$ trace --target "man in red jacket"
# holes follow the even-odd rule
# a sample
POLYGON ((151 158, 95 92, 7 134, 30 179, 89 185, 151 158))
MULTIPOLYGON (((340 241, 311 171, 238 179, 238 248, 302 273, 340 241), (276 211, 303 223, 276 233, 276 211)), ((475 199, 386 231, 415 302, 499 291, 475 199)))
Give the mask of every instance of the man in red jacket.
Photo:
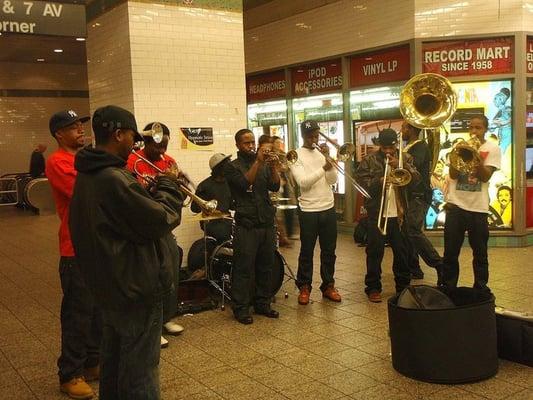
POLYGON ((59 232, 60 256, 59 270, 63 295, 61 310, 61 354, 58 360, 60 388, 61 391, 76 399, 91 399, 95 393, 85 381, 98 378, 99 350, 101 331, 100 317, 94 305, 93 297, 86 285, 76 260, 69 229, 69 207, 77 174, 74 165, 75 154, 84 144, 84 132, 83 123, 89 121, 89 117, 79 117, 72 109, 54 114, 49 121, 50 132, 58 144, 58 148, 47 160, 45 173, 52 187, 58 215, 61 220, 59 232))

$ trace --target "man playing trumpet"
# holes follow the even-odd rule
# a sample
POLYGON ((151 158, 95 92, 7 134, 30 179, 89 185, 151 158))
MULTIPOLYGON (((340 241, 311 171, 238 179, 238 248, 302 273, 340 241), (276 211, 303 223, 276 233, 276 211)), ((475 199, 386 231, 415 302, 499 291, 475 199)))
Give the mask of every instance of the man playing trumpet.
MULTIPOLYGON (((410 282, 410 272, 407 260, 406 242, 401 230, 404 208, 403 193, 389 183, 390 175, 384 176, 387 162, 392 171, 400 166, 397 146, 398 140, 398 134, 392 129, 388 128, 380 131, 378 138, 379 150, 366 156, 360 163, 356 172, 355 177, 369 193, 372 198, 365 198, 365 205, 368 215, 368 243, 366 249, 367 260, 366 258, 367 272, 365 278, 365 292, 371 302, 382 302, 381 293, 382 289, 381 278, 381 265, 384 254, 385 234, 393 250, 393 269, 396 292, 402 291, 410 282), (391 192, 389 196, 382 189, 388 185, 391 192), (383 225, 382 219, 387 219, 387 223, 383 225), (380 231, 380 227, 385 227, 384 232, 380 231), (384 196, 388 197, 388 201, 384 201, 384 196), (383 203, 386 207, 380 207, 383 203)), ((408 171, 412 181, 418 180, 418 171, 412 166, 409 155, 405 155, 405 163, 402 167, 408 171)))

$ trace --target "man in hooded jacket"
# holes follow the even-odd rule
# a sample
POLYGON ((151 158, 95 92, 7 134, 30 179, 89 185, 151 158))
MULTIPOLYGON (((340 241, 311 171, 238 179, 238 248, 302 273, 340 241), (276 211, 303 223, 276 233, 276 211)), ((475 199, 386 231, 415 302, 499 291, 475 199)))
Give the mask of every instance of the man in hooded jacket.
POLYGON ((147 400, 160 399, 159 376, 160 335, 162 327, 162 298, 170 289, 172 285, 168 247, 164 243, 168 233, 180 223, 183 198, 174 180, 167 176, 159 176, 153 193, 148 193, 124 167, 135 142, 142 139, 138 133, 135 117, 128 111, 116 106, 106 106, 95 110, 92 120, 96 146, 79 150, 75 160, 75 167, 78 173, 70 209, 70 228, 75 251, 87 282, 102 310, 103 328, 99 398, 103 400, 110 399, 147 400))

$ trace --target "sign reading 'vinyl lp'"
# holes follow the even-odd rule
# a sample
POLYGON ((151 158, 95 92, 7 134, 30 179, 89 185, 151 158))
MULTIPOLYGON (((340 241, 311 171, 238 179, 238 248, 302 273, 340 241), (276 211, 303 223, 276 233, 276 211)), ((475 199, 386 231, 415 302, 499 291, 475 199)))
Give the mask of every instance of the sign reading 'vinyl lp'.
POLYGON ((439 42, 423 43, 422 48, 422 52, 423 72, 429 72, 441 74, 446 76, 482 75, 512 73, 514 70, 513 60, 514 54, 514 41, 512 37, 506 37, 504 38, 498 38, 475 40, 463 40, 439 42))
POLYGON ((85 4, 69 4, 39 1, 13 0, 0 0, 0 33, 42 34, 51 35, 82 37, 86 36, 86 25, 85 4))
POLYGON ((527 72, 529 73, 533 73, 533 36, 528 36, 527 39, 526 61, 527 65, 527 72))
POLYGON ((213 134, 213 128, 210 127, 206 128, 180 128, 181 138, 181 149, 194 150, 212 150, 213 145, 214 141, 213 134))
POLYGON ((398 47, 357 55, 350 58, 350 86, 353 87, 363 86, 372 84, 388 82, 404 80, 408 80, 410 76, 410 60, 409 45, 398 47))
POLYGON ((342 89, 343 80, 342 71, 341 59, 336 59, 323 62, 295 67, 291 69, 292 85, 292 93, 294 96, 307 95, 342 89))
POLYGON ((285 71, 283 70, 276 71, 247 77, 246 76, 247 98, 248 103, 264 100, 278 98, 282 98, 286 96, 286 86, 285 71))

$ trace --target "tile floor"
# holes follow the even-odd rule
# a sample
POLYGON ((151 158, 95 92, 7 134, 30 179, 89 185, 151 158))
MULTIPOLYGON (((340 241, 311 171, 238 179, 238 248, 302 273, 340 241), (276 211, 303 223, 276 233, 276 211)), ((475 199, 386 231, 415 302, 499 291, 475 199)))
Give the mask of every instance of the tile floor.
MULTIPOLYGON (((386 303, 370 304, 363 293, 364 261, 364 248, 355 247, 350 236, 340 236, 338 242, 337 283, 344 299, 339 305, 323 301, 315 289, 312 294, 312 303, 305 307, 297 305, 294 284, 289 281, 280 292, 275 307, 281 314, 279 321, 256 317, 253 325, 243 326, 233 320, 229 311, 215 310, 175 319, 187 328, 183 335, 177 338, 169 337, 170 347, 161 352, 161 383, 163 399, 227 399, 231 400, 328 399, 533 399, 533 369, 501 360, 499 375, 484 382, 452 386, 428 384, 406 378, 395 372, 391 365, 387 335, 386 303), (285 289, 290 294, 287 300, 283 295, 285 289)), ((56 215, 38 217, 4 206, 0 211, 0 399, 63 399, 67 397, 59 393, 55 365, 60 346, 59 312, 61 293, 57 270, 58 259, 56 237, 58 222, 56 215)), ((533 310, 533 271, 531 263, 533 248, 494 248, 490 250, 491 286, 497 297, 498 304, 514 309, 533 310)), ((393 294, 392 277, 390 272, 391 256, 388 249, 384 263, 384 296, 393 294)), ((296 241, 294 248, 282 251, 290 266, 295 267, 298 245, 296 241)), ((463 284, 471 284, 472 278, 469 270, 462 274, 463 284)), ((432 270, 425 268, 427 282, 435 282, 435 276, 432 270)), ((470 265, 470 251, 463 251, 462 264, 470 265)))

